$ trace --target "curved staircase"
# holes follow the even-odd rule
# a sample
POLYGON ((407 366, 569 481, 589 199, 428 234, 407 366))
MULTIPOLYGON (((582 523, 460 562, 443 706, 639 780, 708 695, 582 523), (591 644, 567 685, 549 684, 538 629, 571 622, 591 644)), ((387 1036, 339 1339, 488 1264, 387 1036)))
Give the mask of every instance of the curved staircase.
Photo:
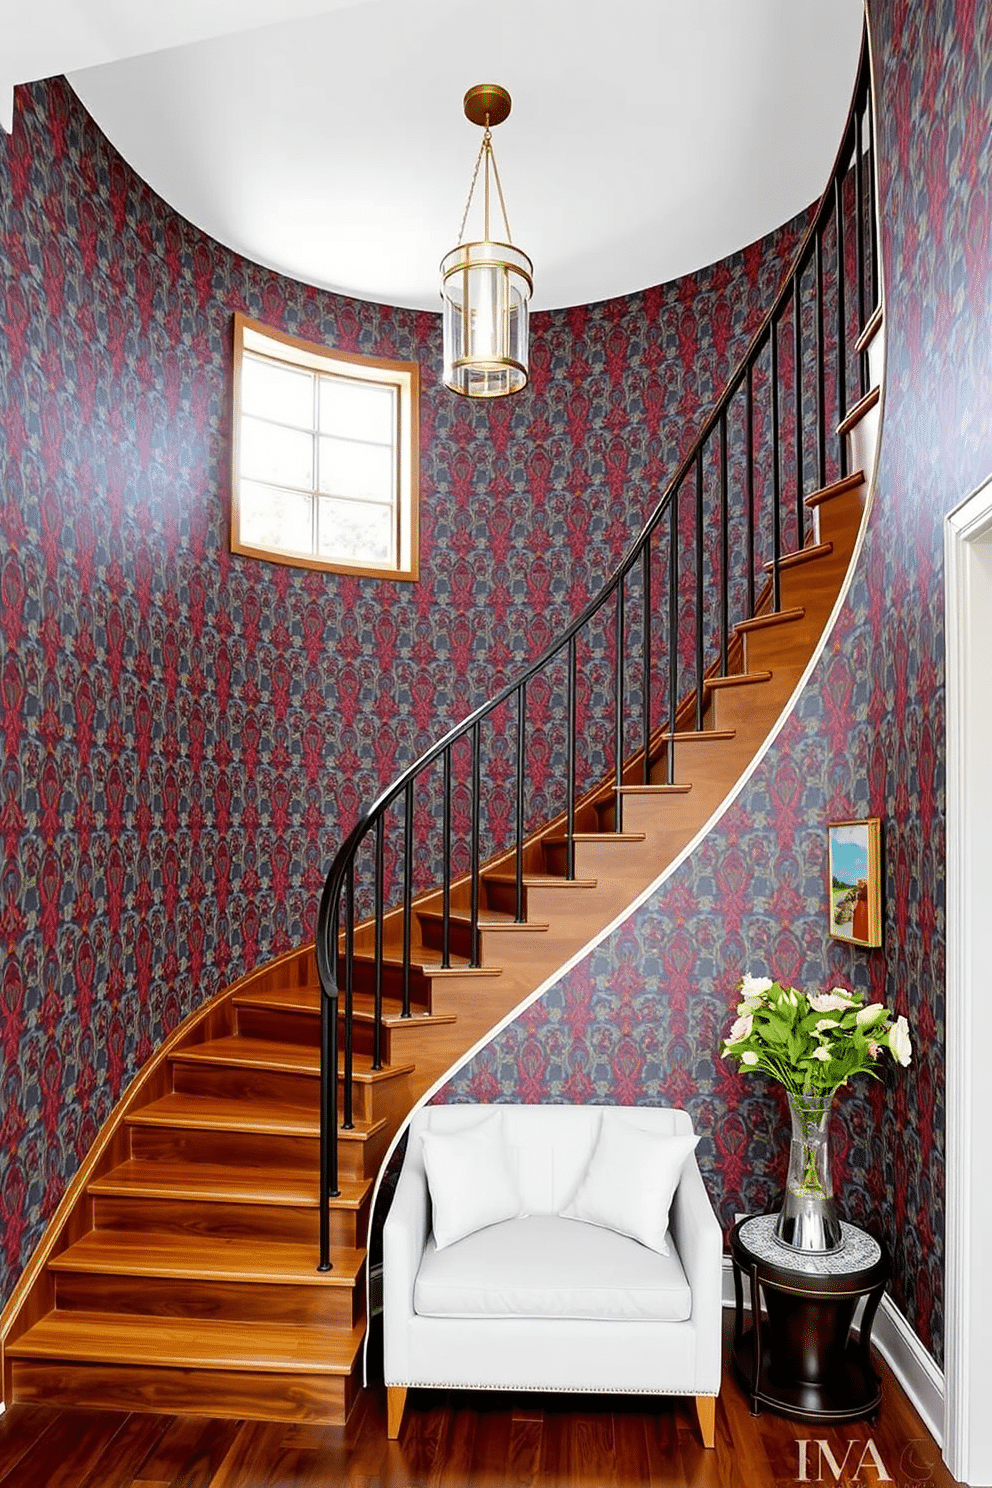
MULTIPOLYGON (((674 554, 678 492, 696 492, 697 552, 702 553, 703 442, 713 433, 722 445, 724 598, 718 652, 690 688, 671 695, 659 722, 646 706, 642 747, 621 748, 607 779, 570 797, 562 815, 525 835, 518 811, 516 841, 480 864, 478 820, 473 829, 474 866, 457 878, 446 866, 442 886, 415 894, 408 873, 398 901, 353 924, 353 879, 338 874, 346 898, 324 894, 324 952, 307 946, 249 974, 185 1022, 165 1043, 125 1096, 71 1186, 0 1322, 4 1399, 277 1420, 344 1422, 355 1398, 365 1322, 366 1247, 373 1182, 390 1143, 416 1100, 502 1019, 631 904, 686 847, 727 798, 790 702, 841 592, 862 526, 877 436, 880 310, 864 313, 877 288, 874 217, 865 230, 857 213, 856 319, 864 328, 849 352, 859 386, 849 409, 847 361, 835 364, 836 454, 819 437, 819 489, 805 496, 803 442, 811 405, 822 427, 829 400, 823 306, 823 204, 790 278, 798 297, 808 265, 819 295, 818 373, 811 396, 795 371, 796 548, 785 552, 777 504, 768 579, 734 624, 727 603, 727 406, 737 390, 751 403, 765 336, 774 375, 779 333, 773 315, 754 342, 752 370, 732 380, 719 422, 715 412, 666 495, 674 554), (321 1129, 322 1051, 324 1088, 339 1119, 321 1129), (330 1268, 318 1270, 322 1214, 330 1268)), ((870 98, 865 67, 828 196, 841 211, 846 189, 862 202, 870 190, 870 98)), ((840 347, 853 314, 841 288, 834 320, 840 347)), ((840 282, 849 256, 842 232, 834 229, 840 282)), ((681 603, 677 560, 667 599, 681 603)), ((792 321, 797 348, 807 325, 800 310, 792 321)), ((782 457, 772 444, 776 504, 782 457)), ((382 847, 372 874, 382 883, 382 847)))

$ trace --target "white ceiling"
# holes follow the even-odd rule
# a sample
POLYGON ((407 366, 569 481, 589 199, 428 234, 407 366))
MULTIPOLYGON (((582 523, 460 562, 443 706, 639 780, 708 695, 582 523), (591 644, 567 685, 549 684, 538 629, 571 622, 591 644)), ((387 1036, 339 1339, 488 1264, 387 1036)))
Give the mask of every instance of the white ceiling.
POLYGON ((123 156, 170 204, 205 231, 252 259, 308 282, 385 303, 438 309, 437 263, 455 241, 481 132, 461 114, 462 93, 477 81, 499 81, 514 95, 513 113, 494 135, 514 240, 536 263, 535 309, 587 303, 671 279, 733 252, 791 217, 820 194, 829 172, 853 85, 863 15, 859 0, 497 0, 185 0, 170 0, 169 12, 124 0, 41 0, 31 10, 21 2, 1 84, 68 70, 76 92, 123 156))

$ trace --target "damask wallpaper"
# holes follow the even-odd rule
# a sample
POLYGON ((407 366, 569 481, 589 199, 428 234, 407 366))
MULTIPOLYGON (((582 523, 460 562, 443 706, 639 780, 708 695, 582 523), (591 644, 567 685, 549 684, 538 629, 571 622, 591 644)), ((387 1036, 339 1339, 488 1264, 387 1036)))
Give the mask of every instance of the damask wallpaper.
POLYGON ((838 982, 865 987, 909 1017, 916 1045, 910 1070, 887 1068, 884 1083, 857 1081, 843 1093, 834 1127, 844 1212, 884 1236, 893 1254, 895 1300, 939 1363, 943 1348, 944 1100, 944 803, 943 519, 992 469, 992 365, 987 352, 992 313, 992 7, 973 0, 870 0, 876 71, 888 359, 881 460, 867 540, 843 613, 796 711, 720 826, 642 908, 456 1077, 442 1098, 675 1102, 693 1112, 707 1185, 727 1226, 737 1212, 767 1209, 782 1189, 787 1125, 783 1100, 762 1081, 737 1075, 715 1056, 740 975, 748 970, 815 986, 838 982), (885 949, 850 951, 824 934, 825 823, 872 814, 884 819, 885 949))
POLYGON ((693 277, 622 300, 533 317, 533 387, 512 402, 479 409, 441 391, 439 318, 335 297, 265 271, 211 242, 154 196, 107 144, 63 80, 18 89, 14 134, 0 138, 0 705, 3 721, 0 1031, 0 1299, 5 1297, 110 1106, 164 1033, 226 981, 312 932, 316 899, 332 850, 379 787, 562 627, 612 569, 756 326, 798 239, 799 223, 693 277), (328 576, 230 556, 226 528, 231 316, 235 310, 334 346, 421 362, 422 581, 414 586, 328 576))

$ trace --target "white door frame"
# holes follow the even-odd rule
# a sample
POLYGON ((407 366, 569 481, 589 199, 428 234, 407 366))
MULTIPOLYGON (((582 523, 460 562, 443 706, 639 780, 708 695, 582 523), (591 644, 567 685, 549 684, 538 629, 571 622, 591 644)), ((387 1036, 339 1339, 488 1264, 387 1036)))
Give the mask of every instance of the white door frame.
POLYGON ((992 1415, 987 1406, 992 1392, 992 1282, 989 1262, 992 1243, 992 1198, 982 1096, 989 1083, 988 1034, 992 1009, 992 636, 992 477, 945 518, 945 570, 947 827, 946 1134, 945 1461, 957 1480, 973 1485, 992 1485, 992 1415))

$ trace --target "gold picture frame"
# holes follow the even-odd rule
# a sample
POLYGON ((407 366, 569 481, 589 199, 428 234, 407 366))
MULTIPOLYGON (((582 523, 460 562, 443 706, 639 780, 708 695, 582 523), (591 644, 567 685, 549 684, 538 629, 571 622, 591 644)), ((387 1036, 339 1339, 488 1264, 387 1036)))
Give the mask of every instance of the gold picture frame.
POLYGON ((827 876, 829 932, 832 937, 850 944, 870 948, 880 947, 882 943, 881 822, 878 817, 860 820, 828 823, 828 853, 827 876))

